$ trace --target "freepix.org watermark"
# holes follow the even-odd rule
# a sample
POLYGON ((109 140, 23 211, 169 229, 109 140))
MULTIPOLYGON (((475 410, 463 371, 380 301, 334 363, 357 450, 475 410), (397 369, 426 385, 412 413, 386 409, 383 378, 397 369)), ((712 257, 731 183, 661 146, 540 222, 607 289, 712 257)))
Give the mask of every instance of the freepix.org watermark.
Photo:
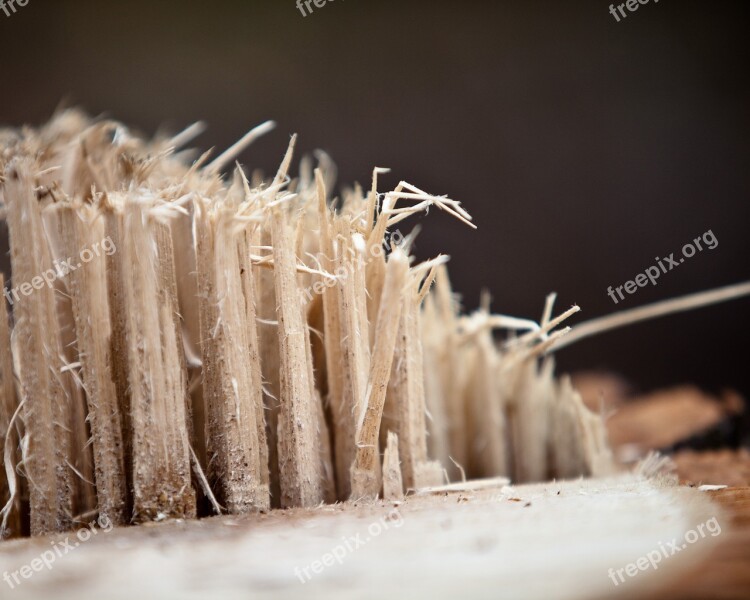
POLYGON ((303 568, 295 567, 294 573, 303 584, 311 580, 313 575, 321 573, 324 569, 337 563, 341 565, 347 555, 352 554, 391 527, 398 528, 403 525, 403 519, 397 508, 393 508, 389 513, 377 521, 372 522, 367 528, 367 534, 358 533, 354 536, 342 537, 342 543, 334 547, 328 552, 322 555, 319 560, 315 560, 303 568))
POLYGON ((0 0, 0 11, 5 14, 6 17, 10 17, 16 13, 18 7, 22 8, 28 5, 30 0, 0 0))
POLYGON ((98 533, 99 529, 105 532, 109 532, 115 527, 107 515, 100 515, 98 520, 89 522, 88 528, 79 529, 74 538, 68 537, 61 541, 51 542, 52 549, 44 551, 40 555, 13 572, 4 571, 3 579, 12 590, 25 580, 29 579, 36 573, 46 569, 51 570, 56 561, 86 542, 98 533))
POLYGON ((718 536, 722 531, 715 516, 685 533, 683 544, 675 539, 665 545, 660 542, 658 550, 654 549, 626 566, 618 569, 610 568, 607 573, 615 586, 626 581, 625 576, 632 578, 640 572, 652 568, 657 571, 659 563, 663 560, 670 557, 685 549, 689 545, 694 543, 706 537, 708 532, 713 537, 718 536))
POLYGON ((670 253, 668 257, 662 259, 655 257, 657 264, 648 268, 643 273, 639 273, 635 278, 616 288, 608 287, 607 293, 615 304, 624 299, 623 289, 630 295, 634 294, 639 288, 644 287, 650 283, 655 286, 659 277, 683 263, 686 258, 690 258, 705 248, 711 250, 715 249, 718 245, 718 240, 710 229, 701 236, 697 237, 690 243, 685 244, 682 249, 682 256, 678 259, 674 258, 675 253, 670 253))
POLYGON ((303 17, 313 13, 313 5, 317 8, 321 8, 325 6, 327 2, 332 2, 335 0, 296 0, 296 6, 298 10, 299 10, 303 17))
MULTIPOLYGON (((618 23, 620 20, 620 14, 624 20, 628 16, 625 10, 627 7, 627 11, 631 13, 636 11, 640 5, 645 5, 651 0, 627 0, 626 2, 618 5, 611 4, 609 7, 609 11, 618 23)), ((659 0, 654 0, 654 3, 658 3, 659 0)))
POLYGON ((22 298, 20 294, 27 297, 36 290, 40 289, 45 285, 52 288, 56 280, 64 278, 70 273, 80 268, 95 258, 103 255, 110 256, 118 250, 109 235, 100 242, 96 242, 89 248, 81 249, 77 262, 73 257, 65 260, 57 260, 53 263, 53 267, 32 278, 31 282, 24 282, 11 289, 4 288, 3 293, 11 306, 22 298))

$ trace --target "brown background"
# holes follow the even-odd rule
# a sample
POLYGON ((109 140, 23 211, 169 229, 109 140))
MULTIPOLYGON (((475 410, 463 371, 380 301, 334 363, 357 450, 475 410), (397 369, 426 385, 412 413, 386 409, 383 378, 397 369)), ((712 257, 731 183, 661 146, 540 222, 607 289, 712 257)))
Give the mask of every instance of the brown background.
MULTIPOLYGON (((197 144, 224 149, 253 125, 272 117, 280 126, 242 156, 243 163, 270 171, 276 166, 292 132, 300 133, 302 151, 324 148, 338 162, 341 182, 368 182, 373 165, 394 169, 383 183, 392 187, 401 177, 427 190, 460 199, 481 227, 475 232, 435 212, 426 217, 416 252, 423 259, 442 251, 452 255, 452 277, 468 309, 476 306, 482 286, 492 290, 496 311, 538 319, 547 292, 559 292, 559 308, 581 304, 581 320, 610 313, 616 308, 606 294, 608 285, 618 286, 710 228, 719 240, 719 248, 699 254, 616 307, 628 307, 749 279, 750 103, 748 4, 744 2, 653 0, 618 24, 608 12, 608 2, 393 2, 334 0, 303 18, 291 0, 173 2, 32 0, 9 19, 0 13, 0 124, 44 122, 62 99, 98 114, 104 112, 152 134, 161 124, 176 129, 201 118, 211 126, 197 144)), ((643 389, 691 380, 710 389, 733 385, 750 396, 750 299, 648 323, 582 343, 559 354, 561 369, 608 368, 624 373, 643 389)))

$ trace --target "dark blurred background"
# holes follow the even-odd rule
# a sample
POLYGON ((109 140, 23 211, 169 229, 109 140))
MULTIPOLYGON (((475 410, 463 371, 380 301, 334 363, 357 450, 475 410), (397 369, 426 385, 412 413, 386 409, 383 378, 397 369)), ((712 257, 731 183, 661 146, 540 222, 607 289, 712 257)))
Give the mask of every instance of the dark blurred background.
MULTIPOLYGON (((478 232, 434 211, 424 219, 416 253, 423 259, 444 251, 452 256, 452 279, 468 310, 476 307, 482 287, 491 290, 498 312, 539 319, 546 293, 557 290, 559 310, 578 302, 583 309, 576 322, 655 301, 750 279, 750 167, 750 82, 747 2, 652 0, 618 23, 608 11, 609 2, 331 1, 304 18, 293 1, 31 1, 9 18, 0 11, 0 124, 15 125, 45 122, 61 101, 120 119, 151 135, 163 125, 175 131, 200 118, 211 126, 196 145, 224 149, 255 124, 272 117, 280 127, 241 156, 247 166, 274 170, 293 132, 299 133, 303 152, 324 148, 338 163, 340 183, 369 182, 374 165, 393 168, 381 190, 405 179, 429 192, 458 198, 476 219, 478 232), (605 290, 623 283, 710 228, 720 242, 716 250, 704 251, 615 307, 605 290)), ((603 368, 619 371, 641 389, 692 381, 712 391, 731 386, 750 396, 750 298, 638 325, 582 342, 558 354, 560 370, 603 368)))

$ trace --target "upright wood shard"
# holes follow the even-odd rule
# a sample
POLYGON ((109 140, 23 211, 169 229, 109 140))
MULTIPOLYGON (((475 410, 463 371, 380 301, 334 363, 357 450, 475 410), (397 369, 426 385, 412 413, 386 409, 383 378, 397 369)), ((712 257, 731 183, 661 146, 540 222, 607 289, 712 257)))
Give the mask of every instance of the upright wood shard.
MULTIPOLYGON (((98 503, 96 492, 94 459, 91 438, 91 429, 87 417, 89 412, 79 367, 80 363, 76 337, 75 319, 73 313, 72 300, 63 279, 56 283, 56 310, 61 348, 60 356, 64 371, 60 376, 69 399, 69 415, 68 422, 70 443, 68 464, 72 472, 74 519, 75 525, 86 524, 85 517, 95 513, 98 503)), ((46 212, 45 227, 48 232, 57 228, 50 223, 50 214, 46 212)), ((56 244, 56 240, 50 240, 50 245, 56 244)))
POLYGON ((317 180, 320 226, 320 264, 328 272, 336 275, 337 281, 334 287, 326 286, 323 292, 326 362, 328 369, 328 382, 332 416, 335 463, 339 499, 347 499, 351 492, 350 472, 355 453, 356 417, 361 411, 365 401, 365 395, 370 362, 369 327, 367 316, 367 295, 364 280, 366 266, 362 254, 362 248, 355 247, 352 240, 353 231, 348 216, 335 217, 328 210, 325 200, 325 190, 322 174, 318 171, 317 180))
POLYGON ((24 159, 7 167, 4 195, 7 207, 12 266, 14 277, 13 309, 19 353, 21 399, 24 403, 24 419, 28 444, 23 458, 26 474, 29 481, 32 536, 71 528, 74 512, 74 486, 70 466, 70 399, 62 371, 62 349, 56 317, 54 289, 46 284, 43 275, 54 281, 56 276, 43 228, 40 203, 34 192, 35 185, 31 174, 35 168, 33 161, 24 159))
POLYGON ((118 526, 128 521, 127 506, 127 493, 120 412, 113 374, 110 344, 111 330, 107 293, 104 255, 116 252, 116 246, 110 246, 112 239, 105 241, 104 222, 91 210, 82 205, 68 204, 57 205, 58 234, 64 256, 75 256, 85 249, 96 254, 92 260, 70 273, 66 280, 75 320, 76 343, 82 370, 82 380, 85 391, 94 452, 95 478, 99 514, 118 526))
POLYGON ((115 386, 118 411, 120 415, 122 432, 122 446, 128 506, 132 515, 133 467, 133 453, 131 407, 129 383, 129 354, 127 332, 126 285, 123 274, 123 254, 124 250, 123 227, 123 213, 110 202, 105 195, 100 205, 104 220, 106 236, 119 251, 106 256, 105 260, 106 268, 108 304, 111 332, 109 344, 110 368, 115 386))
POLYGON ((428 455, 436 460, 446 468, 451 464, 446 409, 448 402, 440 374, 443 364, 441 358, 444 352, 443 344, 444 326, 439 322, 433 294, 429 294, 424 301, 423 316, 420 320, 421 324, 420 336, 423 342, 424 377, 426 408, 431 418, 427 420, 428 438, 428 455))
MULTIPOLYGON (((206 488, 210 488, 205 478, 207 467, 205 429, 206 423, 201 353, 200 346, 200 303, 198 299, 198 288, 195 244, 193 226, 194 220, 193 205, 186 205, 184 211, 172 211, 168 225, 168 232, 174 248, 174 266, 176 289, 180 318, 176 319, 181 335, 187 379, 186 409, 189 444, 193 452, 193 485, 196 491, 196 499, 199 507, 210 503, 215 512, 218 506, 212 491, 207 495, 206 488)), ((174 202, 180 202, 180 197, 175 197, 174 202)))
MULTIPOLYGON (((534 482, 547 480, 550 470, 548 461, 551 454, 548 442, 549 434, 551 408, 556 395, 552 361, 548 359, 539 370, 534 360, 520 366, 516 373, 511 373, 502 380, 507 388, 502 390, 503 397, 502 403, 509 415, 505 437, 510 441, 513 450, 510 454, 510 471, 496 474, 511 476, 515 481, 534 482)), ((499 378, 495 377, 496 383, 499 378)))
MULTIPOLYGON (((468 461, 468 446, 466 420, 466 408, 463 399, 464 383, 460 366, 462 364, 458 340, 457 315, 458 311, 446 268, 442 265, 438 270, 435 291, 435 295, 439 319, 444 325, 441 356, 442 360, 438 375, 442 380, 442 387, 445 393, 446 402, 445 411, 447 417, 450 457, 459 465, 466 465, 468 461)), ((445 465, 451 475, 451 479, 456 479, 459 475, 459 469, 454 465, 445 465)))
MULTIPOLYGON (((337 282, 335 287, 326 286, 322 293, 324 318, 324 341, 327 372, 328 395, 331 415, 334 464, 338 499, 346 499, 351 491, 349 470, 354 456, 354 439, 355 427, 353 406, 351 396, 344 393, 344 384, 346 367, 342 326, 341 283, 337 282)), ((318 259, 322 268, 332 274, 336 269, 336 252, 332 238, 331 224, 332 216, 326 204, 326 192, 322 172, 316 170, 319 217, 320 250, 318 259)), ((343 269, 340 274, 345 275, 343 269)))
POLYGON ((469 459, 466 466, 470 476, 482 478, 509 475, 507 443, 507 433, 502 392, 498 384, 497 374, 500 368, 500 362, 493 342, 491 330, 485 329, 476 334, 474 348, 471 354, 472 369, 467 391, 468 419, 469 429, 467 433, 471 441, 469 459))
POLYGON ((366 405, 360 413, 358 419, 355 460, 351 468, 352 488, 352 498, 376 498, 380 490, 379 470, 380 466, 378 444, 380 427, 388 383, 391 371, 402 306, 402 297, 407 278, 409 265, 407 257, 400 249, 396 249, 390 256, 388 261, 376 327, 377 327, 366 396, 366 405))
POLYGON ((235 231, 236 227, 230 213, 219 208, 212 214, 205 202, 196 203, 195 222, 200 308, 201 345, 204 374, 204 396, 207 421, 206 434, 209 472, 218 500, 231 513, 239 514, 270 508, 267 456, 261 449, 266 445, 264 423, 262 416, 262 386, 255 328, 255 318, 252 273, 245 257, 248 251, 244 230, 235 231), (244 294, 250 294, 249 305, 244 294))
POLYGON ((169 280, 162 261, 171 261, 172 245, 159 234, 159 228, 148 214, 148 204, 129 197, 124 206, 123 238, 128 241, 117 255, 122 261, 123 286, 125 290, 126 330, 128 352, 133 454, 134 520, 139 521, 167 518, 190 518, 196 516, 195 493, 191 486, 190 458, 185 409, 186 379, 180 354, 183 350, 179 332, 174 325, 177 302, 174 292, 174 281, 169 280))
POLYGON ((399 445, 399 454, 404 483, 407 489, 413 489, 443 484, 443 474, 439 463, 428 463, 427 456, 425 388, 424 383, 425 376, 420 326, 420 311, 416 291, 411 284, 404 294, 398 334, 394 354, 393 364, 388 386, 385 410, 383 420, 383 428, 396 432, 399 445))
POLYGON ((255 272, 251 264, 249 257, 252 241, 257 233, 246 231, 238 243, 238 257, 245 304, 245 318, 247 330, 248 350, 247 362, 253 395, 252 405, 255 411, 255 422, 257 442, 259 482, 266 496, 270 493, 269 450, 264 406, 260 343, 258 333, 256 300, 257 296, 255 272))
POLYGON ((325 503, 333 503, 337 500, 336 487, 330 436, 323 408, 323 403, 321 395, 315 384, 315 380, 312 356, 312 349, 309 326, 305 326, 305 344, 307 351, 308 378, 311 388, 310 393, 312 400, 312 406, 316 435, 316 445, 318 452, 320 485, 325 503))
POLYGON ((556 384, 556 396, 550 418, 551 430, 549 438, 550 466, 553 478, 570 478, 584 475, 605 476, 617 470, 607 442, 603 419, 587 410, 578 393, 572 386, 569 377, 563 376, 556 384))
POLYGON ((316 416, 308 363, 311 359, 306 332, 307 324, 303 316, 296 281, 296 261, 290 228, 285 211, 277 206, 272 211, 273 249, 275 286, 277 309, 279 350, 280 405, 278 429, 278 449, 282 507, 305 506, 314 506, 323 501, 316 416))
MULTIPOLYGON (((256 266, 253 269, 257 285, 255 293, 256 299, 259 349, 261 361, 268 456, 269 483, 272 507, 281 507, 281 493, 278 443, 280 383, 280 372, 279 337, 277 323, 277 305, 274 270, 256 266)), ((270 225, 253 236, 255 246, 262 245, 272 245, 270 225)))
POLYGON ((398 443, 398 436, 393 432, 389 431, 383 461, 383 499, 387 501, 390 500, 402 500, 404 495, 402 476, 400 465, 398 443))
POLYGON ((337 467, 341 493, 346 499, 352 489, 350 479, 352 466, 355 456, 355 444, 358 418, 366 408, 368 378, 371 368, 370 339, 366 302, 366 288, 361 284, 364 267, 361 252, 353 243, 351 222, 344 216, 334 220, 335 273, 340 277, 335 289, 339 318, 341 339, 340 348, 342 361, 337 368, 341 377, 341 402, 336 411, 339 427, 346 437, 340 443, 337 450, 337 467))

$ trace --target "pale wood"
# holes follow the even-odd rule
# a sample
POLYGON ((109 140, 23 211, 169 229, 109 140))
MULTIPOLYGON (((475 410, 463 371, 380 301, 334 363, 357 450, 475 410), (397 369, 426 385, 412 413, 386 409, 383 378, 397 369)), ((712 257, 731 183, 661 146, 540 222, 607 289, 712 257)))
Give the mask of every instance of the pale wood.
MULTIPOLYGON (((18 337, 20 393, 24 408, 24 420, 29 449, 24 453, 23 460, 29 483, 31 511, 31 531, 33 535, 65 530, 72 525, 74 509, 73 500, 74 492, 71 471, 68 465, 70 455, 69 398, 61 376, 62 364, 60 358, 62 351, 56 319, 54 291, 45 285, 26 296, 21 296, 14 304, 15 333, 18 337)), ((16 284, 30 283, 34 278, 52 267, 49 251, 43 231, 40 203, 34 195, 32 175, 35 168, 31 160, 24 160, 7 172, 4 193, 8 214, 12 266, 16 284)))
POLYGON ((426 408, 430 418, 426 420, 427 430, 428 455, 446 467, 451 466, 450 472, 456 470, 450 458, 450 447, 448 434, 449 426, 446 408, 448 401, 443 384, 443 376, 440 371, 443 366, 441 358, 444 352, 442 328, 434 326, 438 319, 434 295, 429 293, 423 304, 422 318, 420 320, 421 330, 419 334, 423 344, 424 380, 426 408))
MULTIPOLYGON (((334 464, 338 497, 347 498, 351 491, 349 470, 354 456, 354 436, 355 432, 354 407, 351 394, 345 393, 345 382, 348 390, 350 386, 347 380, 347 353, 344 345, 342 296, 341 288, 343 284, 339 283, 334 288, 327 287, 323 290, 324 336, 325 355, 327 370, 328 398, 330 403, 333 443, 334 464), (333 366, 339 365, 340 369, 333 366)), ((323 175, 319 169, 315 172, 318 200, 320 245, 319 260, 322 268, 333 273, 337 265, 336 252, 332 238, 331 223, 332 218, 327 207, 327 198, 323 175)))
POLYGON ((402 297, 408 274, 408 261, 406 256, 399 248, 389 256, 376 327, 376 333, 371 366, 367 388, 367 402, 358 419, 355 460, 352 466, 352 498, 377 497, 380 489, 379 476, 378 443, 381 420, 392 364, 402 305, 402 297))
MULTIPOLYGON (((269 482, 272 506, 281 507, 281 495, 278 444, 278 430, 281 392, 280 371, 279 337, 277 327, 277 304, 275 286, 275 274, 273 270, 255 266, 254 271, 257 284, 256 297, 259 349, 261 362, 268 450, 269 482)), ((254 245, 270 245, 272 241, 270 226, 266 226, 253 237, 254 245)))
POLYGON ((550 460, 556 448, 549 443, 550 433, 556 426, 551 417, 555 410, 554 403, 557 401, 552 361, 546 361, 540 370, 534 362, 529 362, 520 369, 513 378, 509 378, 502 390, 502 400, 511 416, 509 428, 513 446, 511 475, 517 481, 541 481, 551 477, 554 470, 550 460))
MULTIPOLYGON (((96 256, 88 263, 68 275, 66 282, 75 321, 75 337, 88 409, 87 419, 90 424, 94 457, 96 491, 99 513, 119 526, 129 521, 121 422, 116 388, 113 377, 109 343, 111 334, 110 316, 107 298, 105 265, 103 251, 101 256, 96 256)), ((56 206, 59 239, 63 256, 75 256, 84 248, 90 248, 104 240, 104 222, 92 211, 81 205, 67 203, 56 206)))
MULTIPOLYGON (((278 600, 302 598, 438 598, 590 600, 613 597, 638 598, 675 584, 679 593, 659 597, 685 597, 684 582, 698 566, 730 540, 734 530, 725 512, 705 492, 627 476, 621 479, 561 482, 411 496, 402 501, 289 510, 241 517, 218 517, 197 522, 155 524, 145 527, 100 531, 89 541, 7 593, 18 600, 41 598, 53 588, 56 599, 75 600, 88 597, 127 600, 138 597, 237 599, 247 597, 278 600), (721 525, 721 535, 704 537, 616 587, 608 575, 609 569, 620 569, 713 518, 721 525), (324 559, 336 550, 342 561, 324 559)), ((39 556, 41 544, 19 539, 0 546, 0 572, 12 572, 39 556)), ((725 571, 713 571, 713 586, 702 586, 702 597, 740 597, 717 585, 725 571)))
POLYGON ((257 420, 262 413, 262 385, 256 339, 251 341, 248 336, 255 331, 248 324, 248 316, 254 318, 254 309, 249 316, 245 293, 253 294, 252 273, 247 262, 240 262, 247 252, 244 230, 236 233, 231 211, 219 207, 213 213, 206 202, 197 201, 194 214, 200 310, 201 347, 203 368, 208 473, 219 502, 231 513, 238 514, 255 510, 267 510, 270 506, 266 456, 261 451, 260 441, 265 445, 265 422, 257 420), (254 354, 254 364, 248 364, 254 354))
POLYGON ((381 441, 383 430, 396 432, 399 446, 399 455, 404 483, 407 489, 436 485, 443 481, 443 474, 439 462, 428 468, 425 413, 426 409, 424 379, 435 374, 425 374, 420 326, 420 310, 416 287, 416 283, 411 283, 403 295, 398 334, 394 351, 392 370, 388 383, 386 402, 382 420, 381 441))
MULTIPOLYGON (((126 285, 130 285, 123 278, 123 257, 115 253, 105 258, 106 269, 108 302, 111 331, 109 345, 109 354, 111 358, 111 370, 117 396, 117 407, 121 418, 123 459, 125 467, 125 474, 128 511, 132 516, 133 502, 133 442, 131 408, 127 330, 126 285)), ((121 254, 124 249, 123 228, 123 210, 116 209, 105 196, 100 205, 105 227, 105 233, 121 254)))
MULTIPOLYGON (((287 214, 283 207, 277 206, 271 209, 271 224, 273 247, 275 292, 277 305, 279 356, 280 404, 278 431, 278 455, 282 507, 313 506, 323 501, 324 493, 321 483, 320 454, 316 414, 313 406, 312 387, 309 365, 312 359, 307 341, 307 324, 303 316, 296 280, 296 257, 287 214)), ((294 137, 275 181, 280 182, 287 172, 294 145, 294 137)))
MULTIPOLYGON (((19 425, 16 421, 11 428, 11 423, 18 408, 18 401, 15 386, 11 348, 10 328, 5 298, 0 313, 0 453, 3 457, 3 466, 0 470, 0 510, 7 510, 7 515, 4 519, 4 529, 0 531, 0 539, 10 537, 17 537, 21 535, 21 508, 20 487, 22 480, 13 475, 16 490, 15 497, 11 499, 11 488, 5 467, 5 460, 9 460, 11 465, 17 464, 18 458, 19 425)), ((0 273, 0 289, 5 290, 6 282, 4 274, 0 273)))
MULTIPOLYGON (((80 370, 80 357, 77 347, 75 319, 73 312, 72 299, 65 284, 67 277, 56 283, 55 309, 61 348, 61 362, 65 365, 60 376, 69 400, 69 414, 68 423, 70 443, 68 465, 72 470, 71 480, 73 487, 74 524, 78 525, 87 516, 95 513, 97 509, 97 501, 93 447, 90 432, 90 426, 86 420, 89 412, 80 370)), ((49 211, 45 211, 45 230, 50 233, 56 228, 51 222, 49 211)), ((51 249, 57 247, 58 243, 53 234, 48 234, 51 249)))
MULTIPOLYGON (((51 448, 69 482, 71 520, 94 514, 90 474, 96 442, 88 446, 84 388, 96 413, 107 367, 117 400, 111 406, 123 422, 107 442, 116 447, 120 431, 126 485, 126 513, 139 521, 196 515, 195 487, 200 490, 200 511, 243 512, 376 497, 383 488, 380 452, 388 448, 388 432, 396 434, 403 488, 422 489, 465 477, 509 472, 520 480, 604 472, 612 466, 599 416, 585 411, 575 394, 536 364, 568 330, 555 328, 577 310, 577 306, 553 319, 551 298, 540 323, 490 313, 488 301, 473 315, 463 316, 449 284, 443 255, 410 268, 415 231, 404 236, 396 229, 408 218, 435 206, 473 228, 469 214, 454 199, 432 195, 402 180, 392 192, 378 193, 376 168, 369 193, 358 185, 341 189, 339 200, 327 201, 335 182, 335 167, 325 153, 301 160, 298 177, 291 176, 294 136, 273 181, 254 173, 248 178, 240 166, 230 175, 220 173, 243 147, 272 126, 263 123, 210 163, 208 151, 193 161, 188 153, 172 154, 174 146, 187 142, 200 127, 191 127, 177 136, 143 140, 116 122, 92 122, 83 114, 65 110, 39 130, 28 128, 5 140, 0 162, 26 160, 30 168, 22 192, 38 200, 38 211, 48 205, 73 206, 95 225, 85 233, 60 222, 61 210, 46 211, 45 227, 11 226, 17 239, 35 238, 38 262, 25 276, 103 232, 117 244, 118 254, 104 260, 98 288, 82 272, 69 286, 59 285, 61 302, 48 290, 39 306, 48 319, 39 332, 34 359, 16 342, 18 373, 23 380, 26 364, 47 374, 47 388, 58 382, 67 403, 50 405, 49 418, 58 437, 51 448), (498 328, 527 332, 495 344, 492 330, 498 328), (82 320, 86 310, 109 321, 109 329, 82 320), (109 309, 88 309, 98 296, 109 309), (108 349, 111 361, 99 358, 108 349)), ((7 204, 7 183, 0 180, 0 193, 7 204)))
POLYGON ((475 338, 476 345, 472 357, 473 373, 469 380, 469 392, 467 398, 470 409, 471 426, 469 430, 471 439, 469 469, 470 477, 489 477, 509 475, 507 442, 508 438, 506 426, 505 408, 500 387, 495 374, 499 367, 499 360, 492 338, 492 332, 483 329, 475 338))
POLYGON ((170 261, 171 245, 158 235, 158 227, 154 227, 143 205, 129 199, 124 206, 123 238, 128 242, 116 255, 121 258, 125 299, 132 429, 134 517, 135 522, 171 517, 196 517, 195 493, 191 485, 191 473, 185 407, 185 376, 179 356, 182 348, 175 325, 176 299, 173 294, 173 282, 167 280, 162 261, 170 261))
POLYGON ((270 482, 268 448, 268 443, 266 429, 266 421, 264 411, 263 384, 260 349, 260 343, 258 335, 256 299, 256 273, 249 259, 249 248, 254 238, 254 232, 245 231, 238 241, 237 253, 245 305, 245 322, 247 330, 247 354, 244 363, 244 368, 248 370, 252 398, 251 403, 255 411, 255 442, 257 446, 257 466, 260 484, 266 495, 270 495, 270 482))
POLYGON ((399 449, 399 441, 396 433, 389 430, 383 460, 383 501, 402 500, 404 497, 404 493, 402 473, 400 464, 399 449))
POLYGON ((359 249, 355 247, 353 240, 353 226, 345 215, 333 221, 336 247, 335 273, 342 273, 346 275, 336 286, 341 334, 341 344, 342 360, 340 367, 343 402, 339 415, 342 432, 346 439, 341 449, 342 454, 339 466, 339 480, 343 483, 341 492, 346 499, 351 491, 350 473, 355 454, 355 446, 357 427, 357 418, 365 406, 369 371, 371 366, 370 333, 366 310, 366 289, 357 284, 363 267, 359 249))
MULTIPOLYGON (((468 465, 469 442, 466 438, 467 430, 465 403, 463 399, 464 372, 458 345, 457 308, 446 267, 439 267, 435 290, 438 320, 435 326, 442 328, 442 335, 438 339, 440 344, 439 353, 439 366, 437 374, 441 379, 444 391, 446 420, 448 428, 447 434, 450 456, 457 465, 468 465)), ((459 472, 456 466, 445 464, 452 479, 456 478, 459 472)))
MULTIPOLYGON (((201 464, 205 468, 206 463, 205 448, 205 407, 203 395, 201 354, 200 347, 200 302, 196 300, 198 296, 198 290, 195 241, 193 235, 194 216, 192 204, 187 206, 187 214, 177 213, 169 220, 169 227, 175 250, 174 257, 174 264, 177 287, 177 292, 181 318, 182 338, 188 370, 189 392, 188 405, 190 442, 201 464)), ((188 135, 192 132, 189 127, 184 134, 188 135)))

